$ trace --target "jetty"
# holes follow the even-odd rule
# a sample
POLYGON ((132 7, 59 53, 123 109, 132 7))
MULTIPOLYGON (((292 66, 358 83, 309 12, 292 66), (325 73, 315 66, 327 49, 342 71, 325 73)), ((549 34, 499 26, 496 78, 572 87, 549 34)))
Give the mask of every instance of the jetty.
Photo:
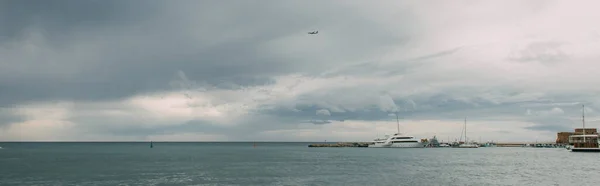
POLYGON ((307 146, 309 147, 368 147, 369 142, 338 142, 340 143, 335 143, 317 144, 311 144, 307 146))

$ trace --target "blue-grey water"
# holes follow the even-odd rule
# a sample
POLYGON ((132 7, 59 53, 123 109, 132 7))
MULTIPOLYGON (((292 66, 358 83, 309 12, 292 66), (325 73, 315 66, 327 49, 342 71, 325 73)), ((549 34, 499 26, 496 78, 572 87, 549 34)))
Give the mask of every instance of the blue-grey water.
POLYGON ((257 143, 257 147, 253 147, 252 143, 154 143, 154 148, 149 148, 149 143, 0 143, 0 181, 0 185, 173 185, 362 185, 478 185, 538 185, 542 186, 559 185, 600 185, 600 153, 578 153, 559 148, 501 148, 456 149, 448 148, 399 149, 347 148, 307 148, 308 143, 257 143))

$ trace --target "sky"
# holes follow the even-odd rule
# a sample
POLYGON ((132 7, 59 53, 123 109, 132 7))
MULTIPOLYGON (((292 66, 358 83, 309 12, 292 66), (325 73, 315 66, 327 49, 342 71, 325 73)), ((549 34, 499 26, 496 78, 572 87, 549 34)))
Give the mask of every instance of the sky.
POLYGON ((367 141, 397 132, 395 113, 399 115, 400 132, 420 138, 437 137, 443 141, 459 139, 466 117, 468 137, 473 140, 509 142, 554 141, 558 131, 570 131, 582 125, 582 105, 585 105, 586 127, 600 127, 600 93, 600 47, 599 2, 591 0, 574 2, 550 0, 514 1, 397 1, 324 1, 312 0, 298 1, 252 0, 226 1, 56 0, 52 1, 0 0, 0 141, 344 141, 367 141), (320 33, 313 35, 306 34, 316 30, 320 33))

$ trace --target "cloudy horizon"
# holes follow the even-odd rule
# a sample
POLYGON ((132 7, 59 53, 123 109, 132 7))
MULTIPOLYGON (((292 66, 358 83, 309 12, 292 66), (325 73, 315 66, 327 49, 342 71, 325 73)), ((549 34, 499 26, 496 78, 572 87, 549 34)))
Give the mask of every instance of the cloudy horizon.
POLYGON ((600 87, 595 87, 600 81, 600 25, 594 23, 600 15, 595 9, 596 1, 459 1, 320 1, 136 1, 132 0, 80 1, 73 0, 35 1, 0 0, 0 141, 325 141, 365 141, 396 132, 396 112, 400 116, 400 132, 420 138, 437 137, 443 141, 459 139, 465 117, 469 139, 500 142, 555 141, 557 131, 571 131, 582 124, 582 104, 586 109, 586 127, 600 128, 600 118, 596 111, 600 106, 600 87), (306 34, 318 30, 319 34, 306 34))

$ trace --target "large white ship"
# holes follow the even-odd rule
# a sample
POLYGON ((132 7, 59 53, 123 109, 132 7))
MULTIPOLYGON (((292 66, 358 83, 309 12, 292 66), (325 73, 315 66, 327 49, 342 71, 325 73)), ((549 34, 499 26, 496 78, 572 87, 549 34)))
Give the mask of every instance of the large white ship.
POLYGON ((399 133, 397 133, 393 135, 383 139, 375 139, 368 147, 390 148, 422 148, 426 147, 429 143, 425 140, 424 139, 420 140, 415 138, 412 136, 403 135, 399 133))
POLYGON ((424 139, 418 139, 413 136, 404 135, 399 132, 399 120, 397 114, 396 115, 397 122, 398 128, 398 133, 391 135, 393 136, 386 135, 385 138, 379 138, 375 139, 370 143, 368 147, 381 148, 422 148, 426 147, 429 143, 428 140, 424 139))

